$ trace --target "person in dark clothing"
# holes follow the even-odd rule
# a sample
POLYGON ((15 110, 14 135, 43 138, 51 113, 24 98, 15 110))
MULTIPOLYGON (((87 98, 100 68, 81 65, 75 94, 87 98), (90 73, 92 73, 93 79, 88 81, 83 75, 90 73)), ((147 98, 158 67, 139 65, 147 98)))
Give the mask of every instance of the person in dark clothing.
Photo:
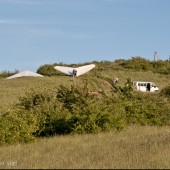
POLYGON ((74 68, 73 73, 73 77, 77 76, 77 72, 74 68))

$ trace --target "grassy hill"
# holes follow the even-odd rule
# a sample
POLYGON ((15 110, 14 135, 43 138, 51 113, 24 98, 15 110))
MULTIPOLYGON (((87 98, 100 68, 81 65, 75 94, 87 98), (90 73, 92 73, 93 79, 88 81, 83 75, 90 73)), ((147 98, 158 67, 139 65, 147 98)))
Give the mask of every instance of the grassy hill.
MULTIPOLYGON (((137 71, 136 70, 128 69, 120 67, 117 63, 113 62, 102 62, 100 63, 96 63, 96 67, 94 69, 87 73, 79 77, 76 77, 74 81, 78 84, 83 83, 84 80, 87 79, 89 83, 90 89, 92 91, 96 91, 100 89, 105 90, 103 91, 109 92, 110 90, 110 86, 107 81, 106 81, 100 78, 102 77, 106 77, 112 79, 116 77, 120 78, 119 79, 118 85, 122 85, 126 82, 127 78, 131 78, 133 80, 147 81, 151 81, 155 83, 159 88, 160 90, 169 85, 170 85, 170 74, 165 74, 155 73, 152 71, 145 71, 141 70, 137 71)), ((63 74, 59 74, 59 75, 48 77, 50 76, 46 76, 42 78, 23 77, 21 78, 6 80, 3 78, 0 79, 0 103, 3 104, 12 103, 17 101, 20 96, 21 96, 32 87, 35 87, 40 85, 45 86, 51 88, 57 87, 62 84, 65 85, 69 85, 73 84, 73 78, 66 76, 63 74)), ((80 65, 75 65, 78 66, 80 65)))
MULTIPOLYGON (((160 95, 161 90, 170 85, 170 74, 163 74, 161 72, 156 72, 151 69, 132 68, 128 66, 122 67, 121 62, 96 62, 96 67, 88 73, 78 77, 74 78, 57 73, 51 76, 46 76, 42 78, 25 77, 8 80, 0 77, 0 109, 1 113, 0 128, 1 132, 0 136, 4 137, 3 132, 8 132, 4 141, 8 141, 0 147, 1 154, 0 157, 0 168, 13 168, 17 169, 28 168, 105 168, 162 168, 170 168, 169 158, 170 148, 169 138, 170 134, 169 128, 170 108, 169 98, 160 95), (113 94, 113 90, 111 85, 107 80, 112 80, 116 77, 120 78, 116 86, 124 87, 128 77, 133 80, 148 81, 154 82, 160 90, 154 93, 150 93, 134 92, 134 97, 126 98, 117 94, 113 94), (97 92, 100 90, 103 92, 94 99, 90 97, 87 98, 79 96, 82 101, 77 100, 77 103, 69 103, 72 107, 67 107, 66 103, 59 103, 53 99, 53 95, 57 96, 57 91, 62 84, 66 87, 65 92, 72 92, 69 88, 73 85, 80 88, 76 94, 79 95, 79 90, 83 89, 84 81, 88 81, 88 90, 97 92), (56 117, 59 121, 63 120, 66 124, 76 120, 80 121, 71 129, 75 130, 73 134, 66 133, 67 135, 59 135, 47 137, 42 138, 41 132, 48 132, 48 123, 54 124, 56 117), (36 137, 34 142, 30 142, 26 144, 22 144, 33 131, 36 128, 36 137), (30 108, 26 108, 27 104, 35 98, 37 94, 39 103, 34 105, 30 108), (107 122, 102 122, 102 127, 96 127, 95 119, 107 122), (87 129, 89 134, 83 134, 87 129), (48 122, 49 114, 51 117, 50 122, 48 122), (45 87, 49 91, 42 91, 45 87), (27 133, 28 129, 28 136, 21 136, 27 133), (92 126, 88 124, 92 120, 92 126), (115 124, 114 128, 109 124, 115 124), (65 116, 60 115, 61 111, 65 116), (90 133, 96 130, 97 133, 90 133), (86 104, 86 99, 90 100, 86 104), (10 145, 7 143, 17 143, 10 145), (19 134, 20 129, 22 133, 19 134)), ((61 127, 66 128, 61 122, 58 122, 61 127)))

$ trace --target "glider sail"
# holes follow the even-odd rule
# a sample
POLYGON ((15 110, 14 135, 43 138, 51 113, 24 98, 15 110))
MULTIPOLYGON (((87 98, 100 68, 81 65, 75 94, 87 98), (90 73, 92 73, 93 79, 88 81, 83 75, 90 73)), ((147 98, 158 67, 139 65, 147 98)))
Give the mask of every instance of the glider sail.
POLYGON ((66 74, 74 77, 75 76, 79 76, 83 74, 84 74, 89 71, 95 67, 95 64, 91 64, 87 65, 75 68, 62 66, 55 66, 54 68, 59 71, 66 74))
POLYGON ((29 71, 25 71, 21 72, 6 78, 7 79, 11 79, 21 77, 25 77, 23 76, 30 77, 43 77, 43 75, 40 75, 40 74, 29 71))

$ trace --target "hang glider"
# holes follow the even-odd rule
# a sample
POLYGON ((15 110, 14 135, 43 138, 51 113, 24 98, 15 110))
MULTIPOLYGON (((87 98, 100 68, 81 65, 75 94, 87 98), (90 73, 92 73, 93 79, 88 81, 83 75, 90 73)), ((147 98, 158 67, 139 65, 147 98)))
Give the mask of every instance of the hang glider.
POLYGON ((43 77, 43 75, 29 71, 24 71, 22 72, 21 72, 6 78, 7 79, 11 79, 21 77, 27 76, 28 77, 43 77))
POLYGON ((72 67, 58 66, 53 67, 57 70, 70 76, 74 76, 73 77, 82 75, 83 74, 84 74, 89 71, 95 67, 95 64, 91 64, 87 65, 75 68, 72 67))

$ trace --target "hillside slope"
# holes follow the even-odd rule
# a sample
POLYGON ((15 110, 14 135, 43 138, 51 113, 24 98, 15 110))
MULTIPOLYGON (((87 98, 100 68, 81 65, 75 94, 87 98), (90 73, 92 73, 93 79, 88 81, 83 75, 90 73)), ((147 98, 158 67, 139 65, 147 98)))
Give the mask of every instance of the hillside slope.
POLYGON ((46 76, 42 78, 23 77, 21 78, 6 80, 2 78, 0 80, 0 103, 3 104, 7 104, 12 103, 18 101, 18 98, 31 88, 34 87, 39 86, 43 86, 51 88, 57 87, 60 85, 70 85, 74 83, 78 84, 76 85, 82 84, 84 80, 88 80, 90 91, 97 91, 100 89, 107 92, 108 94, 110 91, 110 86, 107 81, 106 81, 101 77, 104 77, 112 79, 116 77, 118 77, 119 78, 118 85, 122 85, 126 82, 127 78, 131 78, 133 80, 147 81, 151 81, 155 83, 159 88, 160 90, 169 85, 170 85, 170 75, 168 74, 163 74, 155 73, 152 71, 138 71, 130 69, 126 69, 121 67, 116 63, 112 62, 103 62, 99 63, 96 63, 96 67, 94 69, 87 73, 79 77, 76 77, 74 81, 72 77, 69 77, 63 74, 54 76, 46 76))

